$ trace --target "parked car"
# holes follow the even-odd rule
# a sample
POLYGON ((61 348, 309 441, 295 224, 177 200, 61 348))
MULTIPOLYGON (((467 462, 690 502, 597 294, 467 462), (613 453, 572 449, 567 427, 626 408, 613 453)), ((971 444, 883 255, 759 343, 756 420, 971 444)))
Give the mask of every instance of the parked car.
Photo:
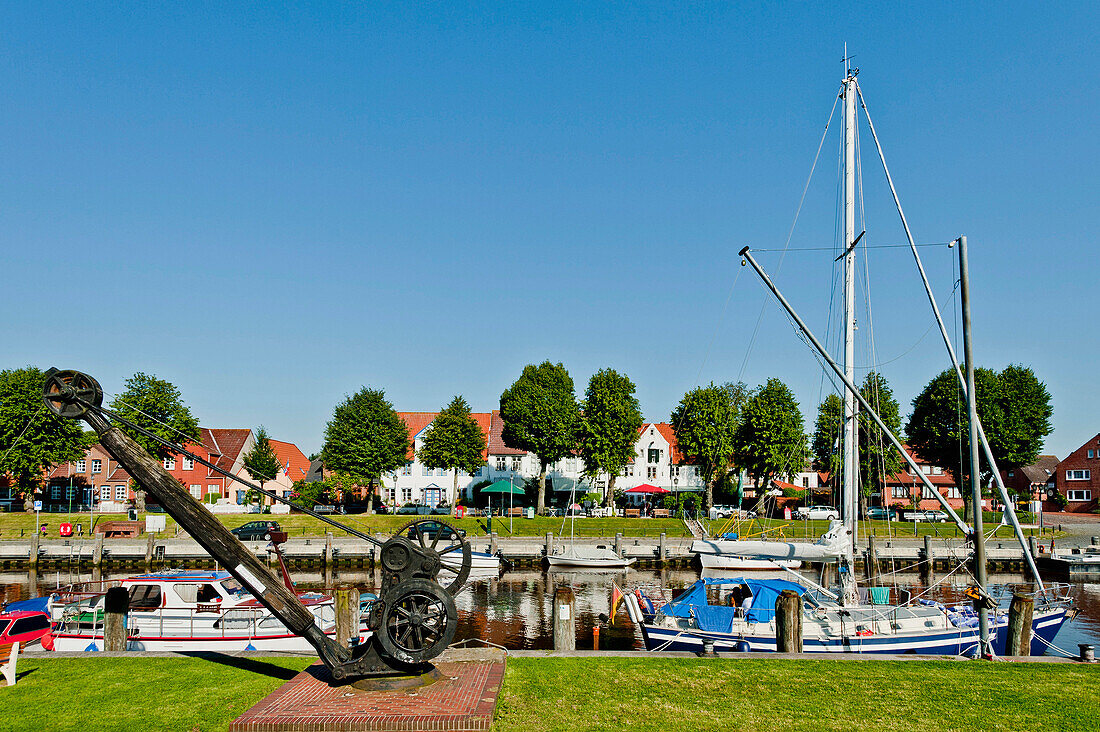
POLYGON ((909 521, 935 523, 946 523, 949 517, 944 511, 936 510, 911 510, 903 513, 903 519, 909 521))
POLYGON ((403 515, 432 515, 434 511, 433 508, 427 505, 412 503, 407 503, 396 510, 396 514, 403 515))
POLYGON ((757 518, 756 512, 739 508, 735 506, 723 505, 715 505, 713 509, 718 519, 727 519, 733 517, 738 517, 744 519, 757 518))
MULTIPOLYGON (((431 522, 424 522, 420 527, 420 533, 425 539, 434 540, 437 534, 440 530, 445 528, 444 541, 450 534, 450 528, 441 523, 431 522)), ((417 540, 417 531, 411 528, 407 531, 407 538, 411 540, 417 540)), ((456 529, 460 537, 465 537, 467 532, 463 529, 456 529)))
POLYGON ((242 541, 249 540, 270 540, 272 532, 281 530, 279 523, 275 521, 251 521, 241 526, 232 529, 229 531, 242 541))
POLYGON ((793 517, 804 520, 839 520, 840 514, 837 508, 830 506, 811 506, 809 507, 797 507, 793 513, 793 517))
POLYGON ((870 520, 897 520, 898 516, 898 512, 896 508, 892 507, 887 508, 883 507, 870 507, 867 511, 867 518, 870 520))

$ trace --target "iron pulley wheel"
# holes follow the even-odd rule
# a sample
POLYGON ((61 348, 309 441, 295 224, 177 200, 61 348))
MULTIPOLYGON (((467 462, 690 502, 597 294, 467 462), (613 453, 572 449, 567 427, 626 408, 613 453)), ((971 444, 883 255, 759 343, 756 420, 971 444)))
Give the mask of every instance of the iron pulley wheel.
POLYGON ((430 580, 418 578, 403 581, 389 590, 383 598, 381 620, 376 636, 386 656, 408 666, 419 666, 437 656, 451 644, 457 627, 458 615, 452 596, 436 583, 430 580))
POLYGON ((452 525, 437 518, 413 520, 400 529, 398 536, 405 537, 417 548, 426 554, 433 555, 436 560, 436 569, 431 573, 438 581, 453 597, 460 590, 468 578, 472 565, 472 554, 470 546, 463 535, 452 525))
POLYGON ((52 368, 46 373, 46 380, 43 390, 43 398, 52 413, 58 416, 68 418, 80 418, 88 413, 89 405, 96 408, 102 405, 103 393, 98 381, 89 375, 73 370, 60 371, 52 368))

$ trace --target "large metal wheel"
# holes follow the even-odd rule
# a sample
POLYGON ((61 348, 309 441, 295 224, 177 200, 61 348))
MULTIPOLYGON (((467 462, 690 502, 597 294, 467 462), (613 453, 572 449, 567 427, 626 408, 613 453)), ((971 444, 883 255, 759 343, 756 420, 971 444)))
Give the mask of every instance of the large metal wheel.
POLYGON ((43 397, 50 410, 57 416, 69 418, 80 418, 87 414, 89 407, 75 400, 77 398, 95 407, 101 406, 103 397, 102 389, 96 379, 79 371, 71 370, 61 371, 51 368, 46 375, 46 382, 43 389, 43 397))
POLYGON ((455 634, 458 618, 453 599, 441 586, 427 579, 411 579, 400 583, 389 590, 383 598, 381 620, 376 636, 382 648, 389 657, 407 666, 419 666, 442 653, 450 644, 455 634))
POLYGON ((460 590, 468 578, 472 564, 472 555, 470 545, 454 526, 437 518, 423 519, 414 519, 399 530, 398 535, 406 538, 421 549, 433 551, 439 556, 438 569, 435 575, 436 581, 453 596, 460 590))

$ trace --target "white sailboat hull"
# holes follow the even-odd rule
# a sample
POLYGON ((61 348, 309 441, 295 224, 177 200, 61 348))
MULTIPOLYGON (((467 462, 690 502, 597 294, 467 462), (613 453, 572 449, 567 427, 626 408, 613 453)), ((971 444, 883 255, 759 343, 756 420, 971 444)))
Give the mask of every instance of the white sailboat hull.
POLYGON ((801 567, 803 561, 795 559, 758 559, 736 555, 701 553, 697 555, 703 569, 750 570, 773 570, 783 567, 791 569, 797 569, 801 567))

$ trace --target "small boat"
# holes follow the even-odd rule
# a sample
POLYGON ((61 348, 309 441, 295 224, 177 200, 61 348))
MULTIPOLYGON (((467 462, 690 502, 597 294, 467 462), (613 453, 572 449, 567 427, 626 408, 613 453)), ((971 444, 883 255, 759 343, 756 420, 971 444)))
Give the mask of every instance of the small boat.
MULTIPOLYGON (((970 603, 951 605, 925 600, 892 605, 874 603, 874 589, 882 589, 888 596, 888 588, 871 588, 871 604, 841 605, 819 591, 789 580, 740 577, 701 579, 672 601, 658 606, 641 590, 624 597, 630 619, 640 626, 647 651, 703 651, 706 643, 719 652, 777 651, 775 601, 783 590, 792 590, 803 598, 803 653, 939 654, 976 655, 980 644, 977 614, 970 603)), ((1067 585, 1035 594, 1031 654, 1043 655, 1066 620, 1073 615, 1067 585)), ((1002 601, 990 615, 991 640, 994 654, 1003 655, 1007 644, 1008 604, 1002 601)), ((1000 599, 1010 602, 1012 593, 1007 592, 1000 599)))
POLYGON ((635 562, 635 558, 622 558, 613 550, 604 546, 590 547, 571 544, 562 548, 561 553, 557 553, 547 556, 547 560, 551 568, 574 568, 620 570, 625 569, 635 562))
MULTIPOLYGON (((502 570, 508 566, 507 562, 503 562, 499 552, 495 554, 471 551, 471 560, 470 577, 475 579, 498 575, 502 570)), ((461 547, 440 555, 440 560, 444 568, 456 573, 461 565, 462 557, 461 547)))
MULTIPOLYGON (((130 606, 127 618, 127 651, 239 651, 244 650, 309 651, 313 648, 305 639, 291 632, 226 571, 171 570, 104 582, 71 585, 52 593, 47 604, 54 623, 55 649, 59 651, 101 650, 104 633, 104 600, 108 587, 121 586, 128 590, 130 606)), ((335 635, 335 611, 333 597, 317 592, 297 592, 298 597, 314 616, 316 625, 331 637, 335 635)), ((364 618, 373 596, 365 593, 362 600, 364 618)), ((365 619, 361 624, 361 637, 366 628, 365 619)))
POLYGON ((33 643, 38 643, 47 650, 52 650, 51 622, 49 614, 38 610, 17 610, 0 611, 0 664, 7 662, 12 645, 19 644, 22 649, 33 643))
POLYGON ((1040 554, 1036 560, 1039 570, 1045 574, 1050 574, 1057 578, 1066 579, 1073 582, 1094 582, 1100 579, 1100 546, 1088 546, 1081 548, 1072 548, 1068 553, 1052 551, 1046 554, 1040 554))
POLYGON ((744 571, 753 570, 772 570, 785 567, 791 569, 801 568, 802 562, 796 559, 765 559, 729 554, 697 553, 702 569, 718 569, 744 571))

